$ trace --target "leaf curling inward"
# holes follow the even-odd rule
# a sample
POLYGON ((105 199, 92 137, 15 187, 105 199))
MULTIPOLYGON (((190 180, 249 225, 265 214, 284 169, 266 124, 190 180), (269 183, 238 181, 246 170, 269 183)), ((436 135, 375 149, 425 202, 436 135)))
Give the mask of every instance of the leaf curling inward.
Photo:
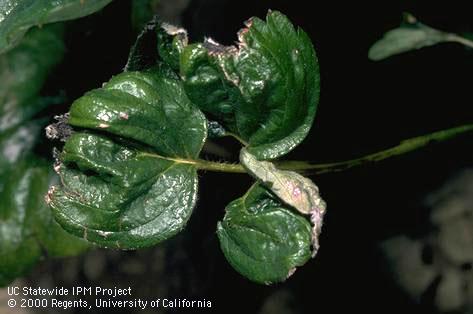
POLYGON ((259 180, 262 184, 272 191, 283 202, 305 215, 310 215, 310 219, 312 224, 312 236, 313 256, 315 256, 319 248, 319 238, 323 223, 323 218, 326 212, 326 203, 320 196, 318 187, 309 179, 293 171, 290 171, 277 169, 273 163, 266 161, 258 161, 246 148, 242 148, 240 154, 240 160, 242 164, 252 176, 259 180))
POLYGON ((308 133, 312 125, 318 103, 320 82, 318 61, 310 39, 301 29, 296 29, 283 14, 275 11, 268 13, 266 22, 254 17, 245 23, 246 27, 238 33, 239 43, 235 46, 223 46, 208 37, 203 44, 193 44, 184 48, 180 61, 181 76, 190 99, 204 111, 212 115, 230 131, 249 143, 248 150, 260 159, 274 159, 288 153, 302 141, 308 133))
POLYGON ((73 127, 82 129, 73 133, 66 141, 56 169, 61 178, 62 186, 53 188, 48 195, 48 200, 59 223, 68 231, 100 246, 124 249, 134 249, 154 245, 174 235, 184 228, 196 203, 198 178, 195 163, 189 162, 199 155, 207 135, 207 126, 205 117, 187 98, 179 81, 156 68, 141 72, 124 72, 114 77, 101 88, 90 91, 73 103, 70 111, 69 124, 73 127))

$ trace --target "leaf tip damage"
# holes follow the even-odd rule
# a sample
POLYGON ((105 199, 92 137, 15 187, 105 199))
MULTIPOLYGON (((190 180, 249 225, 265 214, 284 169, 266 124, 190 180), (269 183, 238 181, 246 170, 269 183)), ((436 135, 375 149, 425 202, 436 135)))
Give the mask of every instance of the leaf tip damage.
POLYGON ((277 169, 273 163, 266 161, 259 161, 244 147, 240 153, 240 159, 243 165, 251 175, 261 182, 265 186, 278 196, 281 201, 290 206, 302 214, 310 216, 310 220, 312 224, 311 238, 312 250, 312 257, 315 257, 319 249, 319 237, 322 229, 323 219, 326 212, 327 204, 320 196, 319 189, 311 180, 293 171, 290 171, 277 169))
POLYGON ((45 129, 45 133, 47 138, 51 140, 59 140, 63 142, 65 142, 71 135, 73 131, 71 126, 68 123, 69 117, 69 113, 68 113, 61 115, 57 115, 53 118, 58 122, 48 125, 45 129))

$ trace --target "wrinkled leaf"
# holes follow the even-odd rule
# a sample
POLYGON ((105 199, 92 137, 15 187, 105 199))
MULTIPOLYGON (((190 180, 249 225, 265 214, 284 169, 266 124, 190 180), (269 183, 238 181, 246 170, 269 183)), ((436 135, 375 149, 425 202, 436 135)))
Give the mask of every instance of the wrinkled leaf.
POLYGON ((171 25, 166 23, 162 23, 160 27, 156 29, 158 51, 159 55, 165 63, 169 65, 174 71, 179 71, 180 65, 180 56, 185 48, 188 44, 188 37, 187 32, 185 29, 171 25))
POLYGON ((61 178, 62 186, 53 188, 48 195, 49 202, 59 223, 69 232, 102 246, 129 249, 153 245, 174 235, 184 227, 191 214, 196 201, 198 179, 195 165, 190 161, 197 157, 205 140, 207 132, 206 120, 202 113, 190 103, 179 81, 164 74, 158 68, 143 72, 125 72, 114 77, 101 88, 88 92, 72 104, 69 121, 71 126, 88 130, 74 133, 66 142, 56 169, 61 178))
POLYGON ((61 61, 64 51, 64 45, 62 41, 62 25, 54 25, 38 29, 34 29, 29 32, 18 46, 4 54, 0 55, 0 172, 26 155, 36 142, 43 121, 37 119, 29 121, 35 114, 51 104, 51 100, 39 98, 38 94, 52 68, 61 61))
POLYGON ((378 41, 370 48, 368 55, 371 60, 378 61, 394 55, 434 45, 443 42, 451 41, 450 34, 434 29, 417 21, 412 15, 406 14, 404 22, 397 28, 389 31, 378 41))
POLYGON ((273 163, 265 161, 259 161, 244 148, 240 152, 240 160, 242 164, 252 176, 259 180, 262 184, 272 191, 282 202, 290 206, 303 214, 310 215, 311 221, 313 226, 312 233, 312 243, 314 250, 313 255, 315 256, 319 248, 319 237, 323 222, 323 218, 326 212, 326 203, 320 196, 318 187, 309 179, 293 171, 290 171, 277 169, 273 163))
POLYGON ((311 227, 308 221, 302 216, 296 213, 280 202, 275 196, 259 185, 254 185, 244 196, 230 203, 226 209, 226 214, 222 222, 219 222, 217 231, 223 253, 231 265, 241 274, 251 280, 260 283, 269 284, 283 281, 293 274, 296 268, 306 263, 311 258, 311 227))
POLYGON ((44 196, 53 175, 44 164, 40 164, 34 159, 27 159, 18 163, 3 175, 1 179, 5 183, 0 190, 0 244, 0 286, 4 286, 17 277, 29 271, 44 254, 50 256, 61 257, 75 255, 82 252, 88 247, 86 242, 68 234, 53 220, 51 212, 44 200, 44 196))
POLYGON ((290 171, 277 169, 273 163, 265 161, 259 161, 244 148, 240 152, 240 160, 242 164, 248 171, 251 175, 260 180, 266 186, 272 190, 282 201, 296 209, 303 214, 308 214, 315 210, 325 212, 326 203, 320 197, 318 187, 309 179, 293 171, 290 171))
POLYGON ((184 29, 175 27, 166 23, 160 22, 157 15, 146 24, 136 40, 130 51, 124 71, 143 71, 157 64, 163 64, 170 69, 178 72, 179 68, 179 58, 182 51, 187 44, 187 33, 184 29))
POLYGON ((82 17, 98 11, 113 0, 39 0, 2 0, 0 3, 0 54, 11 48, 18 43, 29 28, 55 22, 69 20, 82 17))
POLYGON ((289 152, 303 140, 311 128, 319 98, 319 67, 313 46, 308 36, 300 29, 296 30, 287 18, 279 12, 269 12, 265 22, 255 17, 246 22, 246 28, 240 30, 238 47, 233 46, 225 47, 208 38, 204 43, 187 46, 181 55, 180 64, 181 75, 190 99, 202 109, 224 124, 227 129, 238 135, 249 144, 248 150, 259 159, 274 159, 289 152))

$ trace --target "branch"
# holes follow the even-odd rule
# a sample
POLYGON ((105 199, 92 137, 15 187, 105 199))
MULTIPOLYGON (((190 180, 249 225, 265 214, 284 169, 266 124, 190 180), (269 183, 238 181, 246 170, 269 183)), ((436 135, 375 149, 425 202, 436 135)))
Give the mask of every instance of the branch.
MULTIPOLYGON (((287 161, 277 162, 276 166, 281 169, 294 171, 308 175, 314 175, 344 171, 355 167, 387 159, 388 158, 401 155, 421 148, 433 142, 439 142, 444 141, 461 134, 473 131, 473 124, 471 124, 440 131, 429 134, 405 140, 398 145, 394 147, 375 153, 358 158, 350 160, 332 163, 312 164, 308 162, 298 161, 287 161)), ((239 173, 247 173, 241 164, 236 164, 222 163, 203 160, 197 160, 193 163, 201 170, 218 172, 239 173)))

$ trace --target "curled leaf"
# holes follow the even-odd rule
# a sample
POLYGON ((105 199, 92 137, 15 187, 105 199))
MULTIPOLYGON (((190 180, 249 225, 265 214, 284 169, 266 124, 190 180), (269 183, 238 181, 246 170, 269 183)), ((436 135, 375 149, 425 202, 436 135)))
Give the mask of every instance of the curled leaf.
POLYGON ((319 67, 313 46, 308 36, 300 29, 295 29, 287 17, 276 11, 268 13, 266 22, 254 17, 246 22, 246 27, 238 33, 239 41, 237 46, 223 46, 208 38, 203 44, 188 45, 182 52, 180 62, 181 76, 190 99, 204 111, 212 115, 228 129, 249 143, 248 150, 259 159, 274 159, 289 152, 303 140, 311 128, 319 98, 319 67))
POLYGON ((227 206, 225 216, 222 222, 219 222, 217 232, 222 250, 229 263, 241 274, 251 280, 259 283, 268 284, 284 281, 295 272, 296 268, 306 263, 311 258, 311 228, 309 222, 302 216, 283 205, 275 196, 260 185, 256 183, 244 196, 232 202, 227 206))
POLYGON ((72 134, 65 144, 56 169, 61 178, 62 186, 53 188, 48 195, 48 200, 59 223, 68 231, 100 246, 130 249, 153 245, 174 235, 184 227, 195 205, 197 193, 197 177, 196 168, 192 160, 198 156, 207 135, 206 120, 202 113, 190 103, 179 81, 169 77, 157 69, 143 72, 125 72, 114 77, 101 88, 88 92, 72 104, 69 120, 71 126, 85 130, 72 134))
POLYGON ((185 30, 160 21, 156 15, 144 27, 140 34, 138 35, 136 40, 130 51, 124 71, 142 71, 148 69, 156 64, 160 64, 175 71, 179 71, 179 57, 188 41, 187 34, 185 30))
POLYGON ((240 160, 242 164, 249 172, 253 176, 280 198, 281 201, 303 214, 310 215, 313 226, 312 237, 314 256, 319 248, 319 243, 318 238, 321 232, 323 220, 326 210, 326 202, 320 197, 318 187, 309 179, 293 171, 289 171, 277 169, 272 162, 258 160, 243 147, 240 154, 240 160))

